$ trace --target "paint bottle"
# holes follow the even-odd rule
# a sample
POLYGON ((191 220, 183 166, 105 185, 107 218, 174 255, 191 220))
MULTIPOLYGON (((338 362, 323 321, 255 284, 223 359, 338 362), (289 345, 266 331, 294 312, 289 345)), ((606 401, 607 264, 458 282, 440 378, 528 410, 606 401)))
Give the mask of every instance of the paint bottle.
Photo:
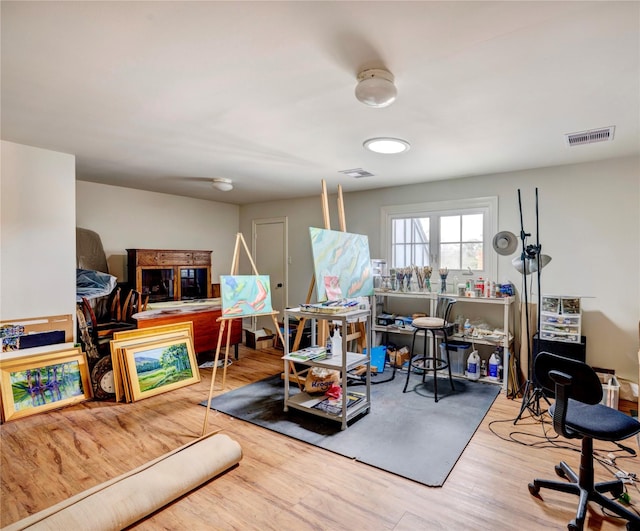
POLYGON ((331 358, 333 354, 332 349, 332 340, 331 335, 330 333, 326 340, 325 350, 326 352, 326 358, 331 358))
POLYGON ((340 327, 336 326, 334 330, 332 341, 332 355, 342 357, 342 338, 340 332, 340 327))
POLYGON ((476 381, 480 379, 480 358, 477 350, 474 350, 469 356, 467 362, 467 375, 468 379, 476 381))

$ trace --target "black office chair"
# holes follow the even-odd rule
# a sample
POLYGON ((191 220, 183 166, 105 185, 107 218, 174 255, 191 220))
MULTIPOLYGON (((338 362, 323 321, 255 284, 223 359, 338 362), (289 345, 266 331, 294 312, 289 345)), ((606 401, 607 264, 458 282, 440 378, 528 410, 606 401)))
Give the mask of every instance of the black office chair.
POLYGON ((432 317, 419 317, 413 320, 412 325, 415 329, 413 335, 411 350, 411 356, 407 373, 407 377, 403 391, 406 392, 412 370, 422 371, 422 381, 425 382, 426 373, 432 371, 434 375, 434 388, 435 402, 438 402, 437 383, 437 371, 448 369, 449 378, 451 389, 455 390, 451 372, 447 335, 452 325, 448 322, 449 316, 456 299, 448 297, 439 297, 436 308, 436 315, 432 317), (415 355, 415 348, 416 337, 419 332, 424 332, 423 355, 415 355), (438 339, 443 339, 445 344, 445 360, 438 355, 438 339), (433 347, 431 355, 427 354, 428 333, 431 333, 433 347))
POLYGON ((628 415, 599 403, 603 396, 601 382, 593 369, 584 362, 541 351, 536 358, 534 369, 537 380, 544 390, 554 391, 556 399, 549 412, 553 419, 554 430, 560 435, 572 439, 581 439, 580 475, 576 474, 564 461, 554 467, 557 475, 570 481, 563 481, 535 479, 528 487, 531 494, 539 498, 540 487, 579 495, 579 503, 575 519, 568 524, 568 530, 574 531, 583 529, 588 501, 594 501, 606 509, 627 520, 627 530, 640 530, 640 517, 635 513, 625 508, 605 495, 610 492, 612 498, 618 498, 624 491, 623 481, 619 479, 594 484, 593 440, 612 441, 623 440, 640 432, 640 423, 628 415))

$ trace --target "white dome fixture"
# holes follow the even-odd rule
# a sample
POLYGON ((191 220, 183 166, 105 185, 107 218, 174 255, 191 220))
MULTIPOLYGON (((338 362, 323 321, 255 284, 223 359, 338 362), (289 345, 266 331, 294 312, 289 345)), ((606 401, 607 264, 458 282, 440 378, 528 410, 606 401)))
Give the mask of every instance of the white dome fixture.
POLYGON ((396 100, 397 90, 394 84, 394 75, 387 71, 382 69, 368 69, 360 72, 357 77, 358 83, 355 89, 355 95, 358 100, 369 107, 379 108, 387 107, 396 100))
POLYGON ((363 146, 370 151, 381 154, 396 154, 404 152, 410 149, 410 144, 406 141, 402 139, 387 137, 370 138, 364 142, 363 146))
POLYGON ((524 274, 525 270, 527 275, 533 274, 538 271, 538 258, 540 263, 540 269, 544 268, 552 259, 549 255, 544 254, 540 254, 539 257, 527 257, 524 261, 521 257, 516 257, 512 260, 512 264, 519 273, 524 274))
POLYGON ((231 191, 233 188, 233 182, 231 179, 223 178, 212 178, 212 186, 218 190, 224 192, 231 191))

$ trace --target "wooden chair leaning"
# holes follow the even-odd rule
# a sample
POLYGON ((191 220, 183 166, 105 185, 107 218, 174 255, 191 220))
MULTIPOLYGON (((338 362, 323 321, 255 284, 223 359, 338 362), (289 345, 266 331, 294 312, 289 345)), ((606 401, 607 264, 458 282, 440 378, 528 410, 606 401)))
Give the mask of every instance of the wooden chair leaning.
POLYGON ((123 307, 113 305, 119 300, 119 287, 118 292, 114 294, 114 303, 110 306, 112 307, 111 316, 118 317, 120 315, 120 320, 112 320, 112 317, 108 321, 100 322, 99 323, 90 301, 84 296, 78 306, 80 306, 94 345, 97 349, 100 356, 110 354, 110 342, 113 337, 113 332, 134 329, 138 326, 131 318, 133 306, 131 300, 132 297, 131 292, 127 295, 123 307))

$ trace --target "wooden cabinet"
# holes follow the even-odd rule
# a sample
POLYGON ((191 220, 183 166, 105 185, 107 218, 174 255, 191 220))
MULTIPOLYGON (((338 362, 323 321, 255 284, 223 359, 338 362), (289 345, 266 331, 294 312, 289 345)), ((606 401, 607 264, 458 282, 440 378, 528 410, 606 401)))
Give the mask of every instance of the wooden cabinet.
MULTIPOLYGON (((191 311, 157 312, 143 312, 137 315, 136 319, 138 328, 143 328, 192 321, 194 334, 194 348, 198 354, 215 351, 217 343, 220 326, 218 319, 222 314, 221 308, 216 307, 201 309, 195 309, 191 311)), ((223 339, 222 349, 226 344, 226 339, 229 327, 231 327, 231 337, 230 344, 234 345, 236 359, 238 359, 238 344, 242 342, 242 319, 234 319, 227 323, 223 339)))
POLYGON ((149 296, 149 302, 211 298, 211 251, 193 250, 127 249, 128 257, 128 275, 129 281, 144 297, 149 296))

